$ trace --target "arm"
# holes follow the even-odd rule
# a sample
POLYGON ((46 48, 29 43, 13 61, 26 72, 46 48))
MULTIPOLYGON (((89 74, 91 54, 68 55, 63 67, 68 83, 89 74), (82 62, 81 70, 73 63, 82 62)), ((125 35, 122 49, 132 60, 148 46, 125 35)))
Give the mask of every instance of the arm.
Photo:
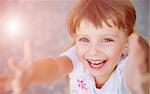
POLYGON ((68 57, 64 56, 60 56, 62 57, 49 57, 37 60, 33 60, 32 63, 30 62, 26 62, 23 64, 19 65, 21 64, 15 63, 13 60, 10 64, 11 69, 14 71, 14 75, 11 82, 12 88, 14 93, 12 94, 20 94, 28 88, 31 84, 40 83, 52 82, 63 76, 68 73, 72 71, 73 68, 71 67, 73 66, 71 61, 68 57), (25 66, 25 63, 27 64, 25 66), (26 63, 31 63, 29 64, 26 63))
POLYGON ((73 68, 73 66, 71 60, 66 56, 62 56, 58 57, 49 57, 38 60, 37 59, 34 63, 33 61, 33 69, 32 67, 33 71, 34 77, 33 83, 40 83, 51 82, 58 79, 59 78, 71 72, 73 68))
POLYGON ((149 61, 149 46, 147 42, 146 44, 146 42, 142 37, 137 35, 138 34, 132 34, 129 39, 129 52, 128 61, 125 68, 125 79, 127 86, 132 92, 134 94, 148 94, 149 88, 149 63, 148 65, 149 61))
POLYGON ((20 63, 17 62, 13 59, 9 59, 9 64, 8 62, 9 67, 12 71, 10 72, 13 74, 9 74, 5 76, 0 75, 0 82, 3 81, 4 81, 3 84, 0 84, 0 91, 10 90, 11 89, 6 89, 10 87, 13 91, 13 94, 21 94, 33 83, 39 83, 52 82, 63 76, 72 71, 73 67, 72 62, 67 56, 51 57, 44 58, 37 60, 32 59, 32 54, 31 49, 29 44, 28 43, 25 45, 24 54, 24 62, 20 63))

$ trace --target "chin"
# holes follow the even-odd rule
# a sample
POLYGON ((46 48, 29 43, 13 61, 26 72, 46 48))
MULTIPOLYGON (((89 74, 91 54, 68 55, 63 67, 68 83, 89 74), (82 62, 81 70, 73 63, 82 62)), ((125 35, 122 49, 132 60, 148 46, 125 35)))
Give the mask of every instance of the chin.
POLYGON ((98 76, 102 76, 106 74, 106 71, 104 70, 98 70, 100 71, 96 70, 96 71, 92 69, 89 69, 90 74, 93 76, 97 77, 98 76))

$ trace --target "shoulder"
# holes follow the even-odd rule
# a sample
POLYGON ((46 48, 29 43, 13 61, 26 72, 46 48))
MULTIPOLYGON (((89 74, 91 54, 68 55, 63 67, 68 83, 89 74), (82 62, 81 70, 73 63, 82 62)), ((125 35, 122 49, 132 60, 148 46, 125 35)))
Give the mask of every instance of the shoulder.
POLYGON ((75 50, 75 46, 73 46, 64 52, 59 55, 62 56, 66 56, 70 58, 71 59, 73 59, 75 56, 76 55, 75 50))
POLYGON ((78 60, 75 49, 75 46, 73 46, 66 51, 59 55, 62 57, 66 57, 71 60, 71 62, 73 66, 73 70, 76 68, 79 61, 78 60))

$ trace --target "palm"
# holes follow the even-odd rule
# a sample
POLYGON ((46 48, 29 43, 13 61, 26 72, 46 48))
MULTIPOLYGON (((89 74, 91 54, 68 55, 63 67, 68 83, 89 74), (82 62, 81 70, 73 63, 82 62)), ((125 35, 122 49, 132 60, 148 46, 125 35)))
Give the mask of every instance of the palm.
POLYGON ((32 56, 31 45, 27 42, 25 42, 24 49, 24 57, 22 62, 21 63, 17 63, 14 58, 9 59, 8 62, 9 67, 12 71, 12 74, 2 75, 0 77, 0 82, 2 82, 2 84, 0 84, 0 91, 3 91, 1 92, 6 91, 11 89, 13 90, 13 94, 21 94, 31 83, 33 79, 33 71, 29 69, 32 67, 31 61, 32 63, 32 56))

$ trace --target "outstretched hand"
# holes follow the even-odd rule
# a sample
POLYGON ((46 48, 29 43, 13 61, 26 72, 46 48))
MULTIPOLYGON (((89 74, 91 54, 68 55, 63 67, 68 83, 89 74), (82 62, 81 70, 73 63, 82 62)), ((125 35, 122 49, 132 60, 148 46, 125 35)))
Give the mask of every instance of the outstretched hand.
POLYGON ((135 33, 133 33, 129 38, 129 50, 128 61, 126 67, 126 81, 129 88, 132 92, 134 94, 148 94, 149 86, 149 46, 148 44, 142 37, 135 33))
POLYGON ((28 88, 28 86, 32 83, 34 75, 33 77, 33 70, 31 69, 34 69, 30 67, 32 67, 32 57, 33 59, 32 55, 31 44, 29 42, 25 42, 24 47, 24 56, 23 60, 20 64, 15 61, 14 59, 10 59, 9 62, 9 66, 12 70, 14 74, 11 84, 12 86, 13 94, 21 94, 24 90, 28 88))
POLYGON ((24 45, 24 57, 22 61, 23 62, 18 62, 13 58, 9 59, 8 61, 8 65, 11 70, 11 73, 13 74, 0 75, 0 83, 2 80, 3 84, 0 85, 0 91, 4 91, 11 90, 13 91, 13 94, 22 94, 23 91, 27 89, 32 82, 34 78, 33 73, 32 62, 33 58, 32 55, 31 44, 29 42, 25 42, 24 45))

